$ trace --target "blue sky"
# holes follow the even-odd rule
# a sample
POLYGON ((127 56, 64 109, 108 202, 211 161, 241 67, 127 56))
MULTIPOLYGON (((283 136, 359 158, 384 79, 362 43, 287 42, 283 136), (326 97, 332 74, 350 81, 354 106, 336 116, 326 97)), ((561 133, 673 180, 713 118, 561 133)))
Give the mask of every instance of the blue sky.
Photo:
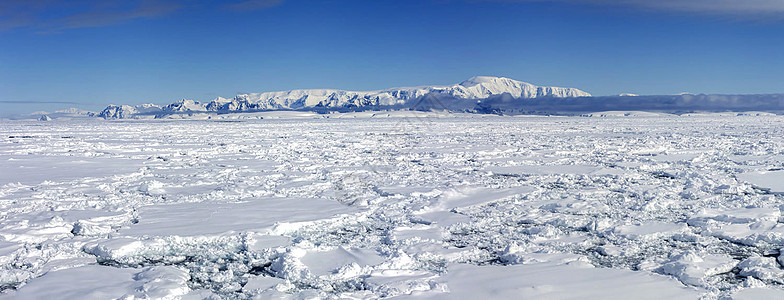
POLYGON ((184 98, 202 101, 243 93, 306 88, 328 88, 368 90, 400 86, 456 83, 476 75, 502 76, 542 85, 576 87, 600 96, 621 93, 653 94, 694 93, 784 93, 784 2, 777 0, 561 0, 553 1, 477 0, 317 1, 279 0, 225 1, 171 0, 107 0, 101 1, 5 0, 0 3, 0 98, 6 114, 74 107, 97 110, 108 104, 168 103, 184 98))

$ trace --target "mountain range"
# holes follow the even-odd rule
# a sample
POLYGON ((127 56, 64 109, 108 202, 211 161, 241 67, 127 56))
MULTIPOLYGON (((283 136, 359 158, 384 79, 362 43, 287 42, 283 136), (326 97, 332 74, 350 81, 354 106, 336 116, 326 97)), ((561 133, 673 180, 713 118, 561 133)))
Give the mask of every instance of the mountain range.
POLYGON ((373 91, 350 91, 331 89, 308 89, 258 93, 240 94, 231 99, 219 97, 208 102, 201 102, 185 99, 161 106, 156 104, 126 105, 110 105, 98 113, 74 109, 64 110, 51 113, 39 112, 15 118, 22 119, 36 118, 42 120, 96 117, 107 119, 198 118, 209 118, 213 115, 273 111, 304 111, 320 113, 395 110, 443 111, 488 114, 515 115, 523 114, 542 115, 592 115, 597 112, 639 111, 681 114, 693 112, 764 112, 784 114, 784 94, 732 95, 703 94, 653 95, 622 94, 613 96, 594 96, 582 90, 571 88, 539 86, 503 77, 477 76, 453 85, 393 88, 373 91))
POLYGON ((277 110, 353 110, 379 108, 421 108, 437 106, 432 103, 445 99, 448 103, 440 103, 445 108, 465 107, 469 109, 479 100, 504 95, 516 99, 556 98, 575 97, 591 97, 589 93, 573 88, 539 86, 503 77, 476 76, 457 84, 442 86, 426 86, 395 88, 373 91, 350 91, 330 89, 308 89, 258 93, 240 94, 231 99, 219 97, 209 102, 204 103, 185 99, 163 106, 153 104, 131 105, 110 105, 96 115, 106 119, 117 119, 151 117, 157 117, 175 114, 182 114, 206 112, 219 113, 226 113, 277 110))

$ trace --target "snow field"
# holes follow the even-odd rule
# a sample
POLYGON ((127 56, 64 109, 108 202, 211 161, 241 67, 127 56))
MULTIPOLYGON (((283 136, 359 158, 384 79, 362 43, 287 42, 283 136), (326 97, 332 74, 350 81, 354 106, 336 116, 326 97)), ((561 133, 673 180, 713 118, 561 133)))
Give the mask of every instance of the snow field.
POLYGON ((417 117, 246 120, 233 122, 203 120, 2 122, 0 130, 0 298, 171 298, 459 298, 474 299, 478 297, 604 299, 608 297, 702 299, 782 297, 784 281, 784 247, 782 173, 784 166, 784 117, 772 116, 685 116, 535 117, 519 118, 458 115, 442 118, 429 116, 417 117))

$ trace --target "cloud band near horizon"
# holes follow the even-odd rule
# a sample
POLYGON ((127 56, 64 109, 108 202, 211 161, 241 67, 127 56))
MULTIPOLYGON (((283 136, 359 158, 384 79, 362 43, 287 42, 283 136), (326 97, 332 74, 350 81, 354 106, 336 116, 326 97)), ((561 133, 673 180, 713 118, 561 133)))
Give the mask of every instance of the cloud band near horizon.
POLYGON ((784 1, 780 0, 495 0, 493 1, 514 2, 557 2, 609 6, 618 6, 629 7, 638 9, 682 12, 716 14, 742 16, 773 16, 784 17, 784 1))

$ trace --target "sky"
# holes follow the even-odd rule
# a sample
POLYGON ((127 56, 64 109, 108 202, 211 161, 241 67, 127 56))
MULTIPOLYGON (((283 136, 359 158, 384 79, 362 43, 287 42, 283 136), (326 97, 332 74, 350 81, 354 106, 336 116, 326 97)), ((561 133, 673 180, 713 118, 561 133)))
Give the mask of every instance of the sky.
POLYGON ((784 0, 388 0, 368 1, 336 0, 233 0, 99 0, 2 0, 0 8, 0 115, 75 107, 97 111, 109 104, 168 103, 182 99, 202 101, 244 93, 310 88, 332 88, 350 90, 373 90, 394 87, 458 83, 476 75, 502 76, 539 85, 575 87, 599 96, 626 93, 644 94, 709 93, 734 94, 784 93, 784 0))

